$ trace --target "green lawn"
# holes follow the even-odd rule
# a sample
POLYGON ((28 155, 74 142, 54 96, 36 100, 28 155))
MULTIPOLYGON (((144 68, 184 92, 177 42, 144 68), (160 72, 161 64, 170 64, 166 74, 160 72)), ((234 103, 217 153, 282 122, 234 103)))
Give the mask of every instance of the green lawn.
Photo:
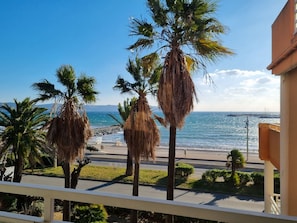
MULTIPOLYGON (((127 182, 133 182, 133 176, 126 177, 125 174, 126 169, 124 168, 89 165, 83 167, 80 174, 80 179, 102 180, 103 181, 127 182)), ((141 184, 156 185, 164 185, 164 178, 166 182, 167 172, 159 170, 150 170, 140 169, 140 177, 139 181, 141 184)), ((30 170, 26 170, 25 173, 30 174, 49 176, 54 176, 63 177, 62 167, 58 166, 60 167, 54 168, 47 168, 30 170)), ((72 169, 75 167, 73 165, 72 169)))

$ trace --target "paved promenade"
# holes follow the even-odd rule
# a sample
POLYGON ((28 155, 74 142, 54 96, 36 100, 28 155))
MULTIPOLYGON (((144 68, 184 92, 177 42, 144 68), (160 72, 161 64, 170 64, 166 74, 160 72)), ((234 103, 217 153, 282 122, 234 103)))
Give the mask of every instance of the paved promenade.
MULTIPOLYGON (((197 169, 201 169, 226 168, 226 164, 228 152, 214 151, 197 150, 186 148, 176 148, 176 162, 184 162, 193 165, 197 169)), ((124 145, 106 144, 102 144, 102 146, 98 146, 99 150, 98 152, 86 152, 86 156, 90 158, 92 161, 96 161, 103 162, 101 161, 112 162, 125 163, 127 156, 127 147, 124 145)), ((161 147, 156 150, 156 160, 142 160, 140 165, 160 165, 167 166, 168 160, 168 148, 161 147)), ((250 153, 248 155, 248 159, 245 166, 244 171, 262 171, 264 167, 264 162, 258 158, 258 154, 250 153)), ((243 154, 246 158, 247 154, 243 154)), ((202 172, 198 170, 197 172, 202 172)))
MULTIPOLYGON (((218 151, 204 150, 182 147, 184 148, 178 147, 176 149, 176 157, 177 159, 181 158, 214 161, 223 161, 225 162, 229 151, 218 151)), ((104 144, 96 146, 100 151, 101 153, 119 155, 127 154, 127 146, 120 143, 116 144, 103 143, 104 144)), ((263 163, 263 161, 259 159, 258 154, 254 153, 250 153, 242 152, 246 159, 248 154, 248 159, 247 163, 248 163, 252 164, 263 163)), ((156 157, 159 158, 167 158, 168 156, 168 148, 162 147, 158 147, 156 150, 156 157)))

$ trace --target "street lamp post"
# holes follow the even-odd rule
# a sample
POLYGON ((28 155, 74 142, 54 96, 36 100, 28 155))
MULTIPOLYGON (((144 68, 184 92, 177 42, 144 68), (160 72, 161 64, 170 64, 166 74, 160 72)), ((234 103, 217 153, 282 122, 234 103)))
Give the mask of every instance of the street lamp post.
POLYGON ((246 156, 246 161, 248 161, 249 147, 248 143, 249 139, 249 120, 247 115, 247 118, 245 122, 245 127, 247 131, 246 140, 247 153, 246 156))

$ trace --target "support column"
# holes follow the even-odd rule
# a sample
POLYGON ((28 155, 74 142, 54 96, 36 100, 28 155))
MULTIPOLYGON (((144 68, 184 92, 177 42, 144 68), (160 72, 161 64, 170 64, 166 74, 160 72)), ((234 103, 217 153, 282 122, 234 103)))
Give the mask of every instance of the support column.
POLYGON ((274 167, 270 161, 265 160, 264 163, 264 204, 265 202, 264 208, 264 212, 267 213, 271 213, 271 203, 270 198, 274 193, 274 167))
POLYGON ((297 210, 296 206, 297 196, 297 171, 297 161, 296 163, 297 155, 297 117, 296 113, 297 109, 297 98, 296 100, 297 90, 296 86, 297 82, 297 68, 287 73, 281 75, 281 106, 280 147, 280 162, 281 196, 281 214, 293 216, 297 216, 297 210))
POLYGON ((288 215, 288 200, 289 196, 288 195, 288 165, 289 137, 289 128, 290 124, 289 119, 289 84, 289 80, 287 80, 287 74, 282 74, 281 77, 280 85, 281 91, 280 98, 281 106, 280 129, 281 129, 280 134, 280 183, 281 205, 281 214, 284 215, 288 215))

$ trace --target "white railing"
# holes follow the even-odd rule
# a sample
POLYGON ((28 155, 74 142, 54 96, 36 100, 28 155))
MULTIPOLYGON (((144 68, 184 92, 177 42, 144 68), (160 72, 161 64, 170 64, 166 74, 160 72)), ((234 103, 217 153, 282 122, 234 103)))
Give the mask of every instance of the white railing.
POLYGON ((271 212, 273 214, 277 214, 278 216, 281 212, 280 207, 281 202, 280 201, 280 194, 272 194, 274 195, 270 196, 271 212))
POLYGON ((106 206, 111 206, 123 208, 140 210, 175 215, 204 219, 222 222, 227 222, 234 223, 238 222, 245 223, 255 222, 259 223, 263 222, 276 223, 290 223, 297 222, 297 217, 277 215, 247 211, 223 208, 212 206, 174 201, 170 201, 158 199, 139 197, 102 192, 68 189, 57 187, 41 185, 25 184, 6 182, 0 182, 0 192, 32 196, 43 197, 44 199, 44 214, 42 218, 5 212, 0 212, 0 222, 11 222, 15 223, 22 222, 45 222, 49 223, 62 221, 53 221, 54 207, 54 200, 57 199, 96 204, 102 204, 106 206))

